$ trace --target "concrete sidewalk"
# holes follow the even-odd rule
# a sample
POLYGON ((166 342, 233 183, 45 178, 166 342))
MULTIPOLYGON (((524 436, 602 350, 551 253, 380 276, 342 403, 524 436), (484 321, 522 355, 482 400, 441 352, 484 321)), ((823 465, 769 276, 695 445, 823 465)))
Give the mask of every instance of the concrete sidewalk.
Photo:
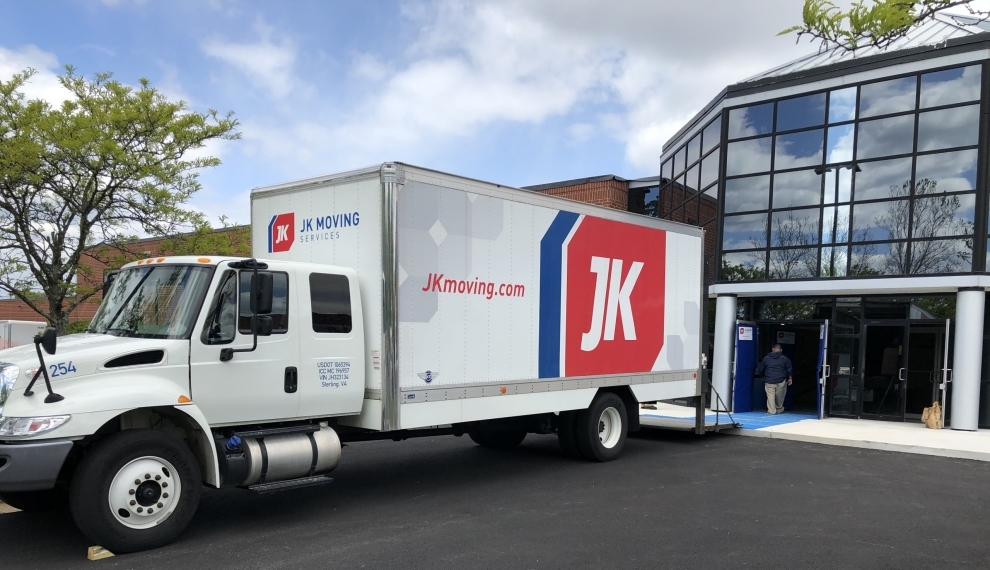
MULTIPOLYGON (((820 420, 814 415, 787 413, 771 416, 762 412, 732 413, 732 419, 741 424, 740 428, 724 430, 724 433, 746 436, 794 440, 814 443, 985 461, 990 461, 990 430, 969 432, 946 429, 939 430, 929 429, 920 423, 907 423, 831 418, 820 420)), ((659 403, 656 410, 641 410, 641 419, 646 426, 667 427, 659 424, 669 423, 676 417, 684 424, 690 417, 693 426, 694 409, 659 403)), ((725 414, 719 414, 719 423, 729 423, 725 414)), ((706 419, 716 417, 711 411, 706 410, 706 419)))

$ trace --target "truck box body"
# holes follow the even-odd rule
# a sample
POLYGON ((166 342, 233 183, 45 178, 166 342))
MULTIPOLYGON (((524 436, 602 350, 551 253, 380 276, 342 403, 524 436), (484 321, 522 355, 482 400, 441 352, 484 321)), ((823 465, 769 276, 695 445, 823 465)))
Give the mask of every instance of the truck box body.
POLYGON ((47 327, 47 322, 24 321, 10 320, 2 320, 0 323, 0 350, 6 349, 31 343, 36 335, 41 333, 47 327))
POLYGON ((363 302, 366 355, 365 378, 348 379, 365 387, 362 413, 340 423, 377 430, 406 429, 587 407, 599 387, 628 385, 639 402, 699 395, 703 233, 697 228, 401 164, 389 163, 371 168, 254 190, 251 196, 254 255, 259 258, 327 264, 355 269, 363 302))

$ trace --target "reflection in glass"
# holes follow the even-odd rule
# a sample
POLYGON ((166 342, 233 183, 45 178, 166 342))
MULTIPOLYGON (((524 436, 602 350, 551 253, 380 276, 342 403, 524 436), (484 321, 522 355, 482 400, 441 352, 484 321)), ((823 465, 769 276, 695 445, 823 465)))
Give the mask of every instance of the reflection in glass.
POLYGON ((848 250, 848 246, 836 246, 834 247, 823 247, 821 253, 820 276, 825 277, 842 277, 846 276, 848 250))
POLYGON ((671 180, 673 175, 672 168, 672 159, 668 159, 668 160, 664 162, 661 171, 661 178, 667 180, 671 180))
POLYGON ((822 183, 822 176, 817 174, 812 170, 791 172, 775 174, 773 180, 773 207, 777 209, 820 204, 821 199, 822 183))
POLYGON ((920 107, 925 108, 974 101, 980 99, 981 79, 981 66, 970 66, 935 72, 921 75, 920 107))
POLYGON ((912 237, 917 238, 968 235, 972 235, 974 231, 975 207, 975 194, 966 195, 944 195, 926 198, 916 198, 914 205, 914 211, 912 217, 912 237))
POLYGON ((860 86, 860 93, 859 114, 860 118, 910 111, 915 108, 917 78, 913 76, 864 85, 860 86))
POLYGON ((767 213, 754 214, 727 216, 723 218, 723 237, 722 250, 747 249, 766 246, 767 213))
POLYGON ((850 162, 853 158, 854 129, 853 124, 829 127, 827 137, 827 144, 826 163, 850 162))
POLYGON ((931 240, 913 242, 911 246, 909 273, 914 274, 931 274, 964 272, 971 271, 972 265, 972 240, 931 240))
POLYGON ((703 152, 707 152, 720 143, 721 123, 720 116, 718 116, 707 126, 705 128, 702 135, 703 148, 703 152))
POLYGON ((725 213, 731 213, 756 210, 766 210, 769 205, 769 191, 770 175, 731 179, 725 181, 725 204, 724 209, 725 213))
POLYGON ((721 279, 725 281, 748 281, 765 279, 766 275, 766 256, 765 252, 741 252, 737 253, 726 253, 722 255, 721 279))
POLYGON ((862 171, 855 173, 855 199, 858 201, 889 198, 908 195, 910 191, 912 162, 909 157, 890 160, 856 163, 862 171))
POLYGON ((674 174, 680 174, 685 169, 686 165, 685 161, 686 153, 686 147, 681 147, 676 153, 674 157, 674 174))
POLYGON ((944 192, 966 191, 975 189, 976 183, 977 149, 918 156, 916 164, 916 180, 932 180, 935 184, 933 191, 944 192))
POLYGON ((906 237, 906 226, 902 228, 895 227, 891 228, 890 223, 899 219, 906 221, 906 217, 909 206, 907 200, 901 200, 890 202, 881 202, 862 204, 857 204, 853 211, 853 221, 852 225, 853 241, 859 242, 872 241, 884 241, 906 237))
POLYGON ((701 195, 699 206, 699 220, 703 224, 715 219, 717 215, 717 200, 718 188, 717 186, 713 186, 701 195))
POLYGON ((771 250, 769 256, 769 278, 774 279, 790 279, 811 278, 818 274, 818 248, 806 248, 804 249, 791 249, 771 250))
POLYGON ((698 200, 695 198, 687 202, 684 207, 681 222, 692 225, 698 225, 698 200))
POLYGON ((849 275, 859 276, 905 275, 907 245, 901 241, 900 243, 881 243, 855 244, 851 247, 849 275))
POLYGON ((699 189, 698 183, 700 170, 700 165, 697 164, 687 171, 686 186, 686 190, 690 192, 697 192, 699 189))
POLYGON ((829 123, 834 123, 851 120, 855 119, 857 87, 851 87, 843 89, 836 90, 829 93, 829 123))
POLYGON ((912 151, 913 145, 914 115, 909 115, 862 122, 858 124, 858 138, 857 159, 863 159, 908 153, 912 151))
POLYGON ((824 123, 825 115, 825 93, 821 93, 783 100, 777 102, 777 114, 776 131, 778 132, 820 125, 824 123))
POLYGON ((832 243, 835 223, 835 207, 827 207, 823 209, 822 228, 822 235, 821 244, 828 244, 832 243))
POLYGON ((700 156, 701 146, 701 139, 700 135, 697 135, 690 140, 687 146, 687 159, 686 157, 687 164, 691 164, 698 160, 700 156))
POLYGON ((772 133, 773 121, 773 103, 767 103, 748 107, 734 109, 729 112, 729 140, 734 139, 768 134, 772 133))
POLYGON ((701 177, 700 188, 705 188, 714 182, 718 179, 719 159, 720 151, 717 149, 702 160, 701 171, 701 177))
POLYGON ((818 208, 808 208, 810 209, 793 210, 773 213, 770 231, 770 247, 788 247, 812 245, 817 245, 819 238, 819 220, 820 212, 818 208))
POLYGON ((833 207, 826 207, 823 212, 822 233, 822 244, 835 243, 843 243, 849 240, 849 205, 833 207))
POLYGON ((979 105, 966 106, 921 113, 919 117, 918 134, 918 151, 927 151, 947 148, 976 145, 978 140, 979 124, 979 105))
POLYGON ((769 171, 771 155, 771 137, 728 143, 727 148, 727 159, 726 176, 741 175, 769 171))
POLYGON ((673 186, 671 195, 672 199, 671 204, 671 209, 673 210, 681 207, 686 200, 690 198, 691 192, 687 186, 686 175, 681 175, 673 186))
POLYGON ((824 132, 821 128, 812 130, 777 136, 776 140, 774 170, 778 170, 816 165, 821 164, 822 159, 823 139, 824 132))

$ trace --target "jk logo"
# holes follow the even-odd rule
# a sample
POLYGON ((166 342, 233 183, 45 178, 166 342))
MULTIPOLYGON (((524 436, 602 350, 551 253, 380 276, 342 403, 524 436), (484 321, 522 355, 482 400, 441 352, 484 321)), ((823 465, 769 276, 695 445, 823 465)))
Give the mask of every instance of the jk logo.
POLYGON ((286 213, 273 216, 269 224, 268 241, 268 252, 282 252, 289 251, 293 243, 295 234, 294 223, 294 213, 286 213))
POLYGON ((617 318, 621 318, 624 339, 636 341, 637 337, 630 302, 630 296, 644 265, 642 262, 633 262, 623 281, 622 277, 623 260, 600 257, 591 257, 591 272, 596 274, 596 284, 590 329, 581 335, 581 351, 593 351, 603 338, 607 341, 614 340, 617 318))
POLYGON ((288 240, 288 224, 276 226, 276 233, 275 244, 279 244, 283 242, 288 240))

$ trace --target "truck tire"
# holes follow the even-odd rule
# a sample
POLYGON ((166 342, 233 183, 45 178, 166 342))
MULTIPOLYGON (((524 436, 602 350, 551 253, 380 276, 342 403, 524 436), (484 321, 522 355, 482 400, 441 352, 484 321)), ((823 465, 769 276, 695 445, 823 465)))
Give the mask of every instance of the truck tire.
POLYGON ((599 392, 588 408, 577 413, 575 419, 576 442, 582 456, 588 460, 602 462, 614 460, 620 455, 625 443, 628 429, 628 419, 626 409, 620 397, 612 392, 599 392))
POLYGON ((511 449, 517 447, 525 438, 527 433, 524 429, 502 428, 489 428, 483 425, 475 428, 469 431, 469 436, 475 443, 484 447, 499 449, 511 449))
POLYGON ((145 429, 134 429, 115 433, 96 444, 82 459, 73 477, 70 489, 70 510, 76 525, 93 543, 116 553, 134 552, 159 547, 169 543, 180 534, 191 520, 198 506, 202 485, 201 473, 195 457, 183 442, 162 432, 145 429))
POLYGON ((0 501, 24 512, 53 512, 68 509, 69 499, 67 491, 59 487, 47 490, 15 492, 7 492, 0 495, 0 501))
POLYGON ((573 411, 565 411, 559 413, 557 432, 559 443, 566 457, 577 458, 582 457, 576 441, 575 422, 577 412, 573 411))

